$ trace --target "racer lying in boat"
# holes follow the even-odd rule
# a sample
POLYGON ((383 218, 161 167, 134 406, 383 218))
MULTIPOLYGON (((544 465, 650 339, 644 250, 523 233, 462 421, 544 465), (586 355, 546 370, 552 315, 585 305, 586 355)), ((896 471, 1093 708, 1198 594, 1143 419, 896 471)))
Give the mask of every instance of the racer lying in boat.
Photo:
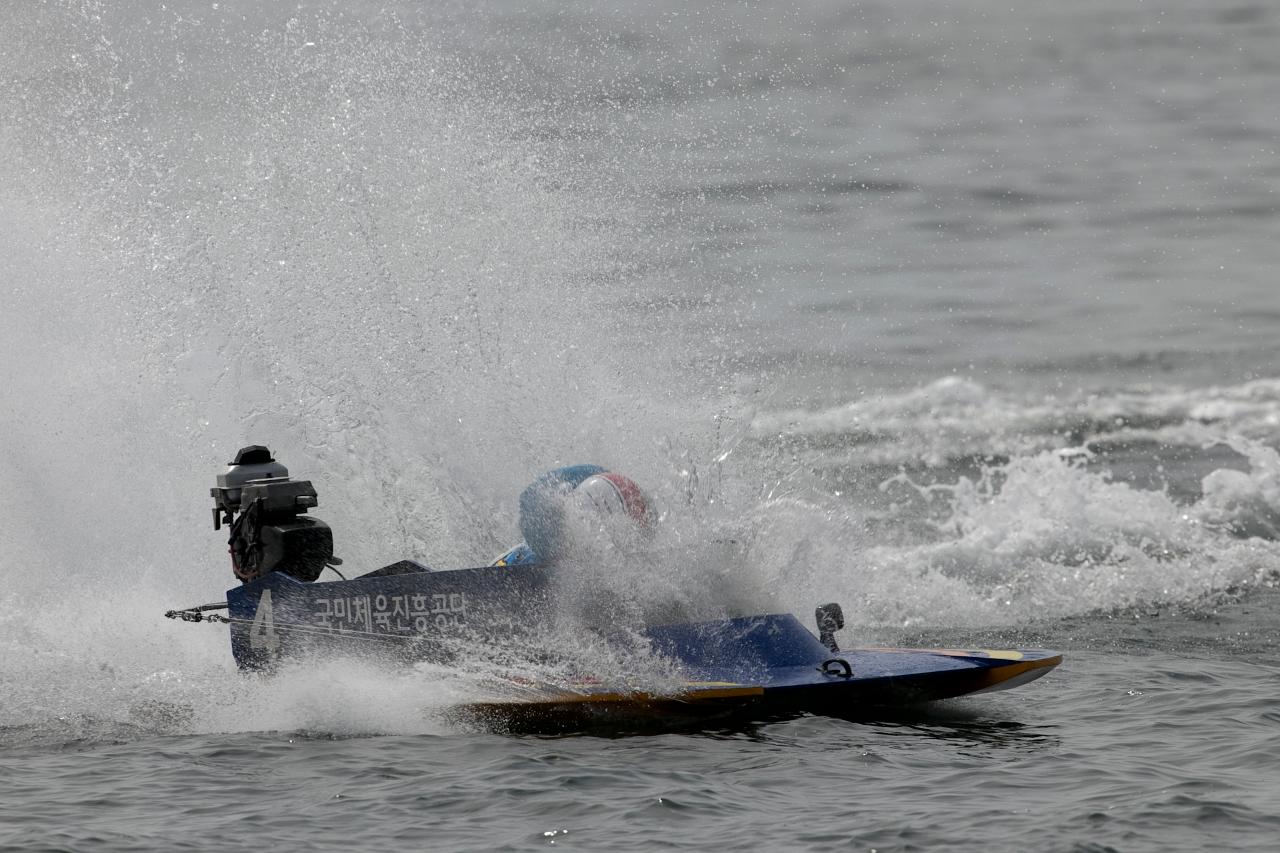
POLYGON ((576 533, 584 520, 590 526, 601 530, 617 544, 649 531, 654 523, 649 502, 641 489, 630 478, 595 465, 584 464, 559 468, 541 475, 520 494, 520 527, 524 540, 490 563, 494 566, 523 566, 555 561, 564 557, 572 550, 576 533))
MULTIPOLYGON (((242 448, 212 488, 214 530, 229 526, 228 544, 236 577, 246 584, 277 570, 307 583, 316 581, 326 568, 342 564, 333 554, 333 535, 327 524, 306 514, 319 503, 311 481, 291 479, 287 468, 275 460, 267 446, 253 445, 242 448)), ((593 541, 627 551, 652 529, 653 514, 646 496, 631 479, 595 465, 577 465, 556 469, 540 476, 520 494, 520 527, 525 540, 494 561, 492 566, 518 566, 552 562, 593 541)), ((404 559, 360 577, 373 577, 427 570, 420 563, 404 559)))

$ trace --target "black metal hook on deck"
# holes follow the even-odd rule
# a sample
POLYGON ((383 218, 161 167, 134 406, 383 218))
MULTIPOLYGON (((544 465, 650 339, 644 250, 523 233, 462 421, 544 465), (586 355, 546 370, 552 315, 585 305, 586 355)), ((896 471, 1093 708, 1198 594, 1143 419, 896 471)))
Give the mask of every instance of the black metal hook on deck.
POLYGON ((825 675, 847 679, 853 676, 852 668, 848 661, 842 658, 831 658, 823 662, 817 669, 825 675))

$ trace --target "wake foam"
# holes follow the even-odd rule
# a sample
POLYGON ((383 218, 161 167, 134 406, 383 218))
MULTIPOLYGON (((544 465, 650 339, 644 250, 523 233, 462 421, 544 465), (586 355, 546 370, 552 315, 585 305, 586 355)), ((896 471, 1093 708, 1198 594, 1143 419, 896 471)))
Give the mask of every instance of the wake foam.
POLYGON ((1251 470, 1217 469, 1202 480, 1203 497, 1195 506, 1196 516, 1205 524, 1238 537, 1280 540, 1280 456, 1274 448, 1252 441, 1236 439, 1223 442, 1248 459, 1251 470))
POLYGON ((1163 492, 1137 489, 1054 452, 1043 452, 985 468, 978 479, 961 478, 957 484, 922 487, 903 475, 884 482, 884 489, 908 488, 943 506, 935 541, 908 546, 873 546, 864 553, 870 570, 867 621, 912 625, 936 620, 941 612, 963 625, 1027 622, 1153 602, 1189 601, 1211 591, 1274 580, 1280 557, 1280 542, 1224 536, 1221 522, 1205 523, 1218 513, 1216 500, 1189 506, 1180 505, 1163 492))
POLYGON ((1020 455, 1111 441, 1195 446, 1237 436, 1258 441, 1273 440, 1280 423, 1280 379, 1260 379, 1236 385, 1201 388, 1152 387, 1054 394, 1002 391, 962 377, 946 377, 903 393, 875 395, 839 406, 823 409, 762 413, 753 420, 752 431, 759 440, 796 444, 840 455, 845 463, 942 467, 960 459, 1020 455))
POLYGON ((753 435, 765 452, 792 454, 812 466, 806 501, 774 502, 775 523, 762 526, 755 555, 770 565, 765 574, 796 578, 805 599, 841 598, 852 621, 868 625, 1003 625, 1040 621, 1160 602, 1193 602, 1217 591, 1275 583, 1280 565, 1280 456, 1272 446, 1280 419, 1280 381, 1270 379, 1214 388, 1145 388, 1049 397, 993 390, 968 380, 947 378, 907 393, 881 396, 821 411, 765 414, 754 419, 753 435), (855 508, 841 516, 832 497, 849 492, 855 508))

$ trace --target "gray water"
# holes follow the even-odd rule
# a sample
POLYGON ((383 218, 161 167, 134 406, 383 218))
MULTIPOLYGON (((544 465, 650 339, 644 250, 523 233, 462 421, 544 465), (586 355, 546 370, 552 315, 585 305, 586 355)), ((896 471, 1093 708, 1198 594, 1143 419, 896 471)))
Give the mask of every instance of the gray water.
POLYGON ((1275 850, 1279 827, 1276 586, 1280 573, 1280 306, 1273 273, 1280 258, 1279 10, 1267 4, 1030 3, 564 4, 557 5, 6 2, 0 15, 0 479, 0 846, 25 849, 311 848, 566 849, 1275 850), (164 621, 164 609, 218 599, 233 581, 205 505, 211 478, 242 443, 268 442, 295 474, 312 478, 350 568, 410 557, 439 566, 481 563, 515 540, 515 495, 541 469, 590 460, 628 472, 650 490, 664 518, 650 560, 595 580, 637 607, 667 600, 693 613, 790 611, 807 620, 816 602, 840 600, 848 618, 844 643, 1060 648, 1065 665, 1026 688, 865 719, 800 718, 721 730, 620 736, 516 737, 451 724, 448 708, 482 690, 486 666, 387 673, 330 661, 256 681, 233 670, 224 628, 164 621))

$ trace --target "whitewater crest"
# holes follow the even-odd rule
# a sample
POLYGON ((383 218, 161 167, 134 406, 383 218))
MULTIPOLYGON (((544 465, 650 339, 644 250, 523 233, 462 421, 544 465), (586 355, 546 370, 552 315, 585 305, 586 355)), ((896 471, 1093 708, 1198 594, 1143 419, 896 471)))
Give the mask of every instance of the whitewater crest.
MULTIPOLYGON (((1088 468, 1078 459, 1046 451, 984 467, 977 478, 962 477, 955 483, 922 485, 901 474, 882 482, 884 491, 904 490, 933 505, 935 535, 928 541, 907 545, 871 546, 865 553, 868 587, 866 620, 914 625, 936 621, 939 612, 964 625, 1024 623, 1131 606, 1191 601, 1227 588, 1274 582, 1280 561, 1280 542, 1243 534, 1257 528, 1258 496, 1272 480, 1271 472, 1213 472, 1205 499, 1188 506, 1178 503, 1164 491, 1140 489, 1088 468)), ((1265 513, 1275 513, 1274 505, 1263 503, 1265 513)))
POLYGON ((1051 394, 993 389, 970 379, 951 375, 906 392, 878 394, 831 408, 760 413, 751 424, 757 440, 787 442, 815 448, 838 448, 845 460, 866 464, 941 467, 960 459, 1015 455, 1108 443, 1183 445, 1196 447, 1237 437, 1262 441, 1273 438, 1280 427, 1280 378, 1259 379, 1237 385, 1188 388, 1157 386, 1051 394))
POLYGON ((854 622, 864 625, 1013 625, 1171 603, 1195 606, 1222 591, 1274 584, 1280 567, 1280 457, 1273 445, 1280 420, 1280 379, 1204 388, 1140 387, 1053 394, 991 388, 962 377, 945 377, 912 390, 874 395, 826 409, 758 413, 752 423, 751 438, 790 483, 788 494, 760 502, 750 552, 777 593, 799 614, 813 596, 839 597, 854 622))

